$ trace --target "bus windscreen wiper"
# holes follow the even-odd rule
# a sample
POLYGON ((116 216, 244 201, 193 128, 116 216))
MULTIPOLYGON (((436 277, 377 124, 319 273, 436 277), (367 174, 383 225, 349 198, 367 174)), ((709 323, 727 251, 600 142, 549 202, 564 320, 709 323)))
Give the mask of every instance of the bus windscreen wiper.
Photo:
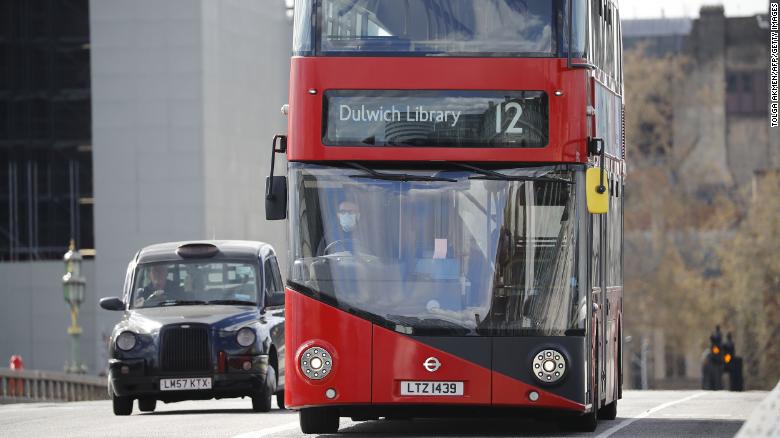
POLYGON ((392 181, 400 181, 404 182, 415 181, 454 182, 458 181, 454 179, 421 175, 399 174, 384 173, 369 168, 354 162, 345 162, 345 164, 356 169, 361 170, 367 173, 367 175, 348 175, 352 178, 369 178, 392 181))
POLYGON ((427 331, 448 331, 452 334, 457 333, 465 335, 473 330, 455 322, 440 318, 432 317, 426 317, 422 318, 413 316, 405 316, 389 314, 385 318, 386 320, 396 324, 396 331, 403 332, 409 334, 415 333, 420 334, 427 331))
POLYGON ((573 184, 573 182, 561 178, 545 176, 537 177, 533 176, 507 175, 502 173, 468 164, 455 162, 449 164, 465 169, 473 171, 480 174, 480 176, 472 176, 468 179, 477 180, 494 180, 517 181, 548 182, 555 182, 569 184, 573 184))

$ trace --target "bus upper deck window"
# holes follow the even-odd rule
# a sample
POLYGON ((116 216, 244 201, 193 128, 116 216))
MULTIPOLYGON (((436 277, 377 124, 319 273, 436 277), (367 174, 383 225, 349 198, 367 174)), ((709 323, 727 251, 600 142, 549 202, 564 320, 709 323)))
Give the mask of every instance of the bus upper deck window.
POLYGON ((554 36, 561 20, 557 20, 558 3, 547 0, 498 0, 490 2, 475 0, 454 0, 446 2, 437 2, 430 0, 409 0, 401 3, 396 0, 319 0, 318 15, 318 39, 320 53, 392 54, 413 53, 417 55, 443 55, 474 54, 524 56, 554 56, 556 47, 554 36))

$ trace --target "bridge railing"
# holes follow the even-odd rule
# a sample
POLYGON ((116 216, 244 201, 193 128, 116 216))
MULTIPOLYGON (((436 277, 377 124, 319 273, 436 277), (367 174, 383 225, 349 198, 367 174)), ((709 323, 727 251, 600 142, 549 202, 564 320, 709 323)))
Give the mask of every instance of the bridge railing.
POLYGON ((82 401, 108 399, 106 377, 89 376, 45 371, 25 370, 18 371, 7 368, 0 368, 0 400, 4 403, 39 401, 82 401))

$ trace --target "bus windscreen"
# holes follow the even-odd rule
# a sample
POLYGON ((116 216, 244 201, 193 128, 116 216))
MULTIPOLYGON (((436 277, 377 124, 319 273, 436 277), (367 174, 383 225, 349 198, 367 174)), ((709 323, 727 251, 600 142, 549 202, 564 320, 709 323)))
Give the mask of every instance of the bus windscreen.
POLYGON ((289 282, 309 290, 342 309, 369 314, 383 326, 405 326, 405 333, 420 335, 469 336, 561 336, 585 329, 585 297, 579 294, 576 254, 578 235, 577 190, 574 173, 566 167, 505 168, 498 170, 509 180, 495 180, 480 173, 446 167, 438 169, 382 168, 380 176, 364 174, 354 168, 290 163, 290 185, 297 189, 290 199, 290 217, 302 218, 291 226, 289 282), (386 177, 403 174, 411 177, 408 181, 386 177), (414 180, 414 176, 435 178, 431 180, 414 180))

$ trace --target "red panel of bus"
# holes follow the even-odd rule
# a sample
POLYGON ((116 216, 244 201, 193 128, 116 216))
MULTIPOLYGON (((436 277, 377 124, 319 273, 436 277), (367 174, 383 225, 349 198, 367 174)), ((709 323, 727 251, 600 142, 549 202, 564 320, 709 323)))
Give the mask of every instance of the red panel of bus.
POLYGON ((496 58, 483 59, 478 62, 467 58, 405 58, 293 57, 291 63, 290 90, 290 106, 288 124, 289 148, 288 159, 292 161, 325 160, 387 160, 388 156, 411 161, 446 160, 480 162, 583 162, 587 160, 586 139, 586 71, 566 69, 566 59, 518 59, 496 58), (322 145, 322 124, 310 122, 323 120, 323 96, 327 90, 538 90, 546 92, 550 101, 549 146, 541 148, 449 148, 430 147, 417 148, 412 151, 407 147, 340 147, 322 145))
POLYGON ((490 370, 469 362, 459 357, 434 348, 404 335, 374 325, 374 332, 372 395, 372 402, 378 404, 401 403, 432 404, 462 404, 485 405, 491 404, 491 374, 490 370), (423 398, 416 396, 402 396, 401 391, 405 382, 463 382, 463 396, 427 396, 423 398), (426 368, 425 363, 435 359, 436 369, 426 368))
POLYGON ((289 406, 301 407, 326 403, 362 404, 371 402, 372 327, 369 322, 307 297, 288 288, 286 292, 285 317, 298 323, 286 325, 285 334, 286 347, 291 349, 285 354, 286 379, 285 384, 285 404, 289 406), (311 380, 304 376, 300 366, 302 353, 311 346, 320 346, 331 352, 333 365, 332 374, 321 380, 311 380), (328 388, 336 389, 335 399, 328 399, 325 393, 328 388))

